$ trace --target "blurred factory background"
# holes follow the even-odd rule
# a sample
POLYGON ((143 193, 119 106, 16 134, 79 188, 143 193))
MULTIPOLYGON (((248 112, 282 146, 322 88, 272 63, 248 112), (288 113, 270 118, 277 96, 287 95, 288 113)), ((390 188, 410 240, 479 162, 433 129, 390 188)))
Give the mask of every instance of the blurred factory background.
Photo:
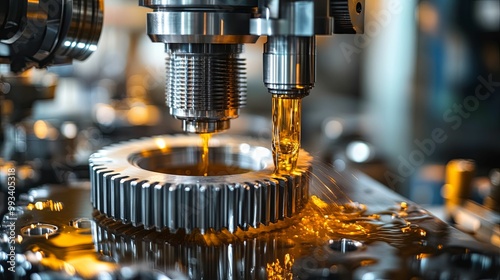
MULTIPOLYGON (((319 161, 333 165, 340 170, 347 167, 357 168, 418 203, 425 205, 439 205, 443 203, 441 191, 445 178, 445 166, 449 160, 457 158, 473 159, 476 164, 475 196, 480 202, 493 186, 488 178, 491 170, 499 167, 500 145, 500 56, 499 52, 500 10, 498 0, 433 0, 417 1, 367 0, 365 30, 364 35, 338 35, 318 38, 317 83, 310 96, 303 100, 302 146, 319 161)), ((25 78, 31 81, 26 87, 13 87, 6 82, 1 85, 10 97, 5 99, 2 120, 5 124, 4 136, 3 164, 15 161, 19 165, 20 187, 24 185, 61 182, 83 179, 88 175, 88 156, 100 147, 120 140, 181 131, 180 122, 170 117, 164 103, 164 45, 152 43, 146 34, 146 8, 138 7, 136 0, 107 0, 103 30, 97 51, 86 61, 67 66, 52 67, 47 71, 32 71, 25 78)), ((270 138, 271 96, 262 83, 262 45, 266 38, 261 38, 256 45, 245 45, 248 73, 248 103, 241 117, 233 123, 229 133, 270 138)))

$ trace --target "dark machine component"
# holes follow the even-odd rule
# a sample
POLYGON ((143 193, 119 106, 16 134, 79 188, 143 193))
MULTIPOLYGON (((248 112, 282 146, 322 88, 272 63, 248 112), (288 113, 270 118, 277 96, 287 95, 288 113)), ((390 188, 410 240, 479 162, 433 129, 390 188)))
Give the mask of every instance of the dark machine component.
POLYGON ((365 0, 331 0, 330 3, 331 15, 334 20, 334 32, 338 34, 349 34, 364 33, 364 26, 365 0))
POLYGON ((3 40, 13 37, 16 32, 20 29, 20 25, 22 16, 22 11, 26 9, 27 1, 14 1, 9 0, 0 2, 0 39, 3 40))
POLYGON ((73 59, 84 60, 96 50, 103 22, 103 0, 84 0, 30 1, 8 0, 2 1, 0 13, 0 64, 10 64, 11 72, 21 72, 32 67, 42 68, 54 64, 63 64, 70 63, 73 59))

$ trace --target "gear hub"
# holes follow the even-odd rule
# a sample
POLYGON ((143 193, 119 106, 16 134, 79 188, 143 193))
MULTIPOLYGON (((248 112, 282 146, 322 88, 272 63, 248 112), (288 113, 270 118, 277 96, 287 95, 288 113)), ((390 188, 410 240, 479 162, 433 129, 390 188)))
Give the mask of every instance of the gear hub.
POLYGON ((167 229, 172 232, 182 229, 188 233, 196 229, 203 233, 211 229, 216 231, 226 229, 231 232, 270 225, 291 217, 299 212, 308 201, 309 183, 309 173, 312 159, 307 152, 301 150, 296 172, 286 176, 275 175, 271 150, 261 141, 228 136, 214 137, 210 143, 209 163, 225 167, 221 175, 213 176, 187 176, 171 171, 198 164, 202 151, 200 137, 181 135, 178 136, 161 136, 130 141, 117 144, 104 148, 91 156, 90 160, 91 180, 91 203, 100 213, 124 223, 160 231, 167 229))

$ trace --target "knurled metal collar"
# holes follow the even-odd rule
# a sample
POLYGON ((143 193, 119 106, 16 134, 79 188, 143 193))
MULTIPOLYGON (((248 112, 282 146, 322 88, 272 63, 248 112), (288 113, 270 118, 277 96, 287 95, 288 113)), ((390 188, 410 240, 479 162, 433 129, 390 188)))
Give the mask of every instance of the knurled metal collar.
POLYGON ((210 229, 217 230, 226 229, 231 232, 241 229, 257 228, 284 220, 298 213, 307 202, 309 193, 309 181, 312 159, 307 152, 301 149, 296 170, 292 175, 278 176, 273 173, 274 167, 271 150, 267 146, 271 143, 246 138, 220 135, 211 139, 209 156, 210 162, 252 171, 239 174, 216 176, 187 176, 167 174, 158 171, 163 168, 195 164, 200 160, 201 140, 198 135, 174 135, 139 139, 121 143, 106 147, 92 155, 90 159, 91 183, 91 202, 98 211, 116 220, 150 229, 175 231, 182 229, 188 233, 198 228, 203 233, 210 229))

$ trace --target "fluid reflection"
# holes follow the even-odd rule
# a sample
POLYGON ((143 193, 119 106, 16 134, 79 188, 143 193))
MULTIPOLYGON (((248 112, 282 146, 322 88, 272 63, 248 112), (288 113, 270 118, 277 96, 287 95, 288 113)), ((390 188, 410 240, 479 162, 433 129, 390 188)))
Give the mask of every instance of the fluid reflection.
POLYGON ((384 211, 371 213, 367 206, 354 202, 339 205, 321 200, 316 196, 312 196, 308 204, 300 215, 283 223, 275 228, 263 228, 237 232, 232 234, 228 231, 186 234, 180 231, 176 233, 151 231, 126 225, 99 215, 95 217, 97 224, 96 250, 119 263, 143 264, 150 268, 166 272, 173 271, 180 272, 192 279, 277 279, 317 279, 317 277, 334 276, 344 279, 373 276, 377 278, 382 277, 409 277, 430 274, 426 260, 439 260, 444 258, 444 264, 452 270, 455 264, 453 258, 469 258, 474 264, 468 265, 469 269, 480 269, 472 274, 480 272, 490 276, 494 271, 493 263, 498 264, 498 257, 469 252, 469 256, 456 255, 453 251, 443 247, 437 240, 444 241, 447 237, 447 230, 427 229, 417 223, 435 219, 415 205, 404 202, 398 203, 384 211), (474 254, 482 256, 480 261, 474 254), (478 259, 482 264, 475 264, 478 259))
POLYGON ((93 245, 93 237, 90 233, 92 229, 79 229, 68 226, 65 226, 58 230, 56 235, 48 236, 42 241, 36 239, 31 236, 24 238, 22 246, 27 251, 32 253, 31 263, 49 270, 61 272, 68 276, 78 276, 87 279, 96 278, 101 272, 112 272, 119 268, 117 264, 106 261, 100 260, 99 254, 97 254, 93 245))
MULTIPOLYGON (((346 180, 347 175, 321 181, 331 189, 313 189, 309 202, 300 214, 291 219, 266 227, 246 231, 238 230, 234 233, 224 230, 219 232, 209 231, 204 234, 147 230, 110 219, 93 211, 88 203, 82 203, 80 198, 89 196, 89 189, 45 188, 32 192, 27 203, 18 218, 18 230, 22 237, 16 240, 18 247, 16 254, 16 278, 29 280, 31 274, 51 278, 100 279, 158 279, 166 276, 175 279, 324 279, 328 278, 341 279, 409 279, 413 278, 426 279, 458 278, 463 279, 493 279, 499 275, 497 269, 500 265, 500 256, 495 248, 488 248, 437 219, 418 206, 374 185, 364 185, 362 177, 353 176, 346 180), (37 210, 36 203, 50 201, 64 203, 59 212, 37 210), (326 196, 331 191, 337 194, 336 198, 326 196), (339 199, 340 194, 349 199, 339 199)), ((0 252, 0 265, 6 270, 6 260, 0 252)), ((8 238, 0 242, 2 250, 6 253, 5 246, 8 238)))

